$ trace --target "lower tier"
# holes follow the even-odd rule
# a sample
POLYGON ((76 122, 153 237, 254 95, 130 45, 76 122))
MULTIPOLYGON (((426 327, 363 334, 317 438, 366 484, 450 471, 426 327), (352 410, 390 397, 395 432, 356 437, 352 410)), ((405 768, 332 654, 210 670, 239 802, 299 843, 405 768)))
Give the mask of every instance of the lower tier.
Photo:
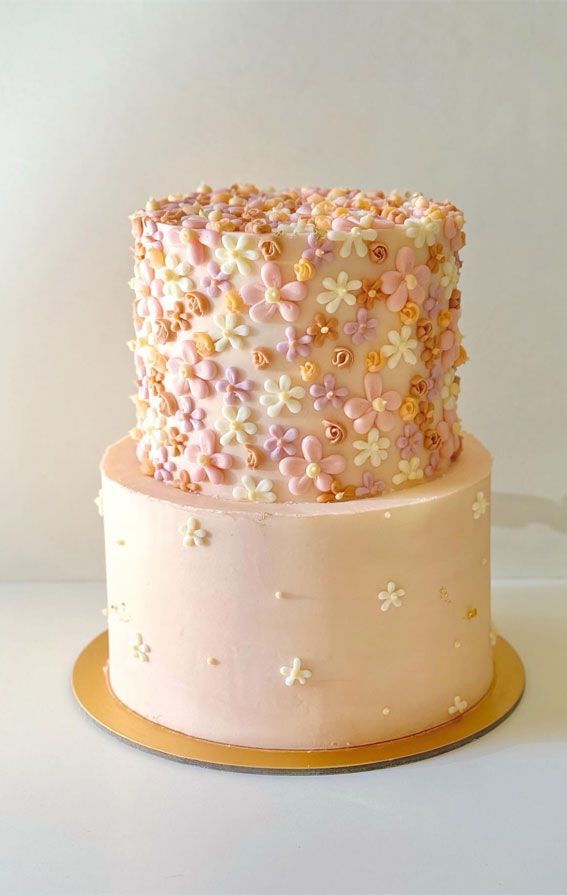
POLYGON ((276 749, 325 749, 379 742, 415 733, 457 718, 483 696, 490 684, 493 670, 490 630, 490 455, 474 438, 465 435, 463 453, 444 477, 403 493, 337 504, 236 504, 178 491, 139 473, 134 444, 127 438, 108 449, 102 462, 103 498, 107 563, 110 683, 116 696, 136 713, 175 730, 222 743, 276 749))

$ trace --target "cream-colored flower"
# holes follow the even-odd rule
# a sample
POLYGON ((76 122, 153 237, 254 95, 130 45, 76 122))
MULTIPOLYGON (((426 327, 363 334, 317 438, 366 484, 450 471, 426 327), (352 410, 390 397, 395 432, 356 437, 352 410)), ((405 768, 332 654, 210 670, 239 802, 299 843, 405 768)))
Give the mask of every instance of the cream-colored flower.
POLYGON ((459 695, 455 696, 453 704, 448 708, 448 713, 451 715, 457 714, 462 714, 468 706, 467 700, 461 699, 459 695))
POLYGON ((476 498, 472 505, 473 518, 476 520, 480 519, 486 512, 489 505, 489 503, 482 491, 478 491, 476 497, 476 498))
POLYGON ((441 390, 441 396, 444 409, 451 410, 456 407, 456 402, 460 392, 460 385, 459 381, 456 377, 454 370, 450 370, 444 375, 441 390))
POLYGON ((292 381, 290 375, 284 374, 279 377, 279 382, 270 379, 264 382, 264 389, 266 393, 260 397, 260 403, 267 408, 268 415, 273 418, 279 415, 284 408, 295 414, 301 411, 301 400, 305 395, 305 390, 300 386, 292 386, 292 381))
POLYGON ((98 513, 100 517, 104 517, 103 494, 102 489, 99 489, 97 496, 94 498, 94 502, 97 507, 98 513))
POLYGON ((192 269, 191 266, 178 255, 174 253, 168 253, 165 257, 165 265, 156 271, 156 276, 163 281, 163 290, 165 294, 176 300, 180 299, 194 288, 194 283, 189 275, 192 269))
POLYGON ((239 235, 225 233, 222 237, 222 245, 215 250, 216 257, 221 263, 221 269, 223 273, 230 275, 237 269, 241 275, 249 275, 252 269, 252 262, 257 260, 260 256, 256 243, 252 237, 243 234, 239 235))
POLYGON ((353 247, 355 250, 359 258, 365 257, 368 253, 368 244, 377 239, 377 231, 372 228, 363 228, 359 226, 353 226, 350 231, 342 230, 329 230, 326 237, 330 240, 342 243, 341 248, 339 253, 342 258, 350 257, 353 247))
POLYGON ((349 280, 348 272, 342 271, 338 274, 337 281, 330 277, 324 279, 322 284, 326 291, 317 295, 317 303, 325 305, 327 312, 332 314, 337 310, 343 301, 350 306, 356 305, 357 295, 362 285, 361 280, 349 280))
POLYGON ((388 358, 387 364, 388 368, 395 369, 402 358, 408 365, 414 365, 418 362, 413 350, 417 347, 418 343, 416 339, 412 337, 412 328, 408 325, 403 325, 399 333, 395 330, 389 331, 388 336, 390 344, 382 347, 381 352, 382 356, 388 358))
POLYGON ((297 682, 302 685, 312 676, 312 672, 310 670, 301 668, 301 660, 297 657, 295 657, 291 666, 282 666, 280 669, 280 673, 285 679, 285 685, 290 686, 297 682))
POLYGON ((166 427, 167 421, 165 415, 161 413, 154 407, 149 407, 144 418, 141 423, 141 427, 145 435, 150 442, 152 448, 157 448, 166 443, 168 439, 168 435, 166 427))
POLYGON ((255 423, 249 421, 251 414, 250 409, 244 405, 237 408, 226 404, 222 409, 222 418, 217 420, 214 425, 216 430, 221 434, 220 439, 221 445, 226 445, 235 440, 240 444, 243 444, 250 440, 257 432, 257 427, 255 423))
POLYGON ((421 462, 419 457, 413 457, 408 460, 400 460, 398 466, 399 472, 392 477, 392 482, 396 485, 400 485, 407 481, 416 481, 423 478, 424 472, 421 466, 421 462))
POLYGON ((136 633, 131 644, 132 648, 132 653, 135 658, 142 662, 149 662, 151 649, 144 641, 141 633, 136 633))
POLYGON ((403 588, 398 588, 394 581, 389 581, 386 586, 386 590, 379 592, 378 596, 381 603, 380 609, 383 611, 387 611, 392 606, 398 608, 402 606, 402 599, 406 593, 403 588))
POLYGON ((208 536, 208 532, 202 528, 200 524, 196 518, 190 517, 186 522, 179 526, 178 531, 182 536, 182 542, 184 546, 203 546, 208 536))
POLYGON ((242 318, 237 314, 229 312, 225 315, 219 315, 215 316, 214 321, 221 331, 221 335, 215 342, 215 347, 217 352, 221 352, 229 343, 232 348, 239 348, 243 347, 244 341, 249 334, 250 330, 247 324, 240 322, 242 318))
POLYGON ((234 487, 233 492, 233 497, 237 500, 246 500, 252 502, 266 502, 270 503, 276 501, 276 495, 272 490, 273 484, 271 480, 267 479, 262 479, 256 482, 252 476, 245 475, 241 479, 241 484, 234 487))
POLYGON ((457 285, 459 278, 459 271, 452 257, 441 265, 439 273, 440 273, 440 284, 445 290, 445 296, 449 297, 457 285))
POLYGON ((421 218, 416 218, 410 217, 404 223, 404 229, 407 236, 414 241, 415 248, 419 249, 425 246, 433 246, 437 241, 440 226, 440 222, 425 216, 421 218))
POLYGON ((353 443, 353 447, 359 452, 354 459, 355 466, 361 466, 369 460, 373 467, 377 467, 381 465, 382 461, 386 460, 391 442, 388 438, 381 436, 378 428, 372 428, 368 433, 366 441, 362 440, 358 440, 353 443))

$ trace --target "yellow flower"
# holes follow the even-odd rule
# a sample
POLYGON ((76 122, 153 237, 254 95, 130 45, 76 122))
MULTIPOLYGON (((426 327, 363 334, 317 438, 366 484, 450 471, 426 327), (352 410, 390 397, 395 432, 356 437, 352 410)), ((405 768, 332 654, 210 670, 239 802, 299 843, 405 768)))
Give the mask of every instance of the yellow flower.
POLYGON ((412 396, 407 396, 403 401, 400 408, 400 416, 405 421, 409 421, 414 419, 418 412, 418 402, 412 396))
POLYGON ((300 258, 298 262, 293 266, 297 281, 303 282, 311 279, 314 275, 316 271, 315 265, 307 258, 300 258))
POLYGON ((301 379, 306 382, 312 381, 317 376, 319 372, 319 368, 316 362, 312 361, 308 361, 301 365, 300 366, 300 371, 301 379))
POLYGON ((445 329, 451 324, 452 316, 450 310, 443 310, 438 313, 437 322, 440 328, 445 329))
POLYGON ((378 372, 384 365, 384 359, 379 352, 375 351, 370 351, 366 357, 366 368, 368 372, 378 372))
POLYGON ((244 304, 240 294, 235 290, 229 290, 224 293, 224 298, 227 311, 237 313, 243 310, 244 304))
POLYGON ((165 263, 164 253, 161 249, 153 248, 147 252, 148 261, 151 267, 155 269, 164 267, 165 263))
POLYGON ((197 351, 200 356, 205 357, 215 353, 215 347, 212 338, 208 333, 202 332, 195 332, 194 335, 195 346, 197 351))
POLYGON ((421 313, 418 305, 412 301, 408 301, 404 307, 400 310, 400 318, 404 324, 411 324, 417 322, 421 313))

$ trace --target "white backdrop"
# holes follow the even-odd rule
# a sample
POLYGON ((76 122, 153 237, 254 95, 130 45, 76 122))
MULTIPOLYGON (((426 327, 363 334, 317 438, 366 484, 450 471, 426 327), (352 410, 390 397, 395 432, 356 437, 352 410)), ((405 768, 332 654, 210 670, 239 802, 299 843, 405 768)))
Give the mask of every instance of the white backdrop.
POLYGON ((462 412, 464 426, 482 438, 494 454, 495 575, 567 575, 567 432, 566 159, 567 5, 563 3, 307 2, 47 2, 36 3, 0 4, 2 114, 0 124, 1 237, 0 241, 2 478, 1 572, 7 578, 87 578, 103 576, 101 526, 92 501, 98 487, 98 461, 103 448, 132 426, 132 358, 124 343, 130 336, 130 240, 128 214, 149 196, 192 189, 202 180, 218 184, 242 180, 281 185, 308 183, 419 190, 455 202, 466 211, 468 241, 462 280, 465 338, 472 362, 463 369, 462 412))

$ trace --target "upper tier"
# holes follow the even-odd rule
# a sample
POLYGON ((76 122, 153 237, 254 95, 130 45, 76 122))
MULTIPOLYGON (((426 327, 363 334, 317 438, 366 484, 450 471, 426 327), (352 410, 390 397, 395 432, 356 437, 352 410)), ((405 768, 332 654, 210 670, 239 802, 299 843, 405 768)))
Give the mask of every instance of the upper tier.
POLYGON ((135 356, 138 391, 136 396, 138 456, 145 471, 159 480, 220 497, 263 502, 307 500, 330 501, 371 496, 421 482, 444 472, 462 444, 456 408, 459 389, 456 368, 466 360, 460 333, 459 250, 464 243, 463 214, 451 204, 434 202, 419 194, 303 189, 276 193, 245 185, 214 191, 203 185, 197 193, 151 201, 132 217, 135 260, 133 279, 135 338, 130 344, 135 356))

